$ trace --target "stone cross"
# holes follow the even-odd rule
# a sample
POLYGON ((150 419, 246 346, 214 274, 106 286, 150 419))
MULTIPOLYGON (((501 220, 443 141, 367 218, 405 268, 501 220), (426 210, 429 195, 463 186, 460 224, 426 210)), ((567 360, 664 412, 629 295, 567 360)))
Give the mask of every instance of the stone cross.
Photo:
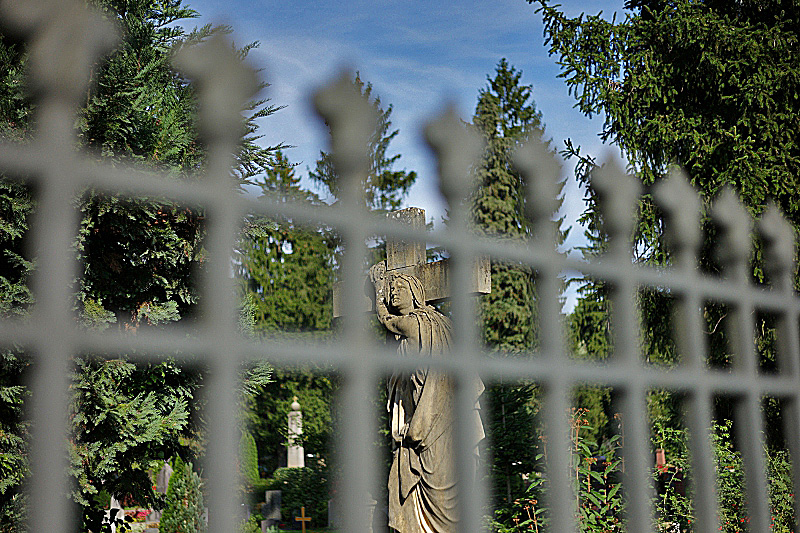
MULTIPOLYGON (((385 261, 387 282, 391 274, 408 274, 417 277, 425 287, 426 303, 433 303, 447 299, 451 294, 449 275, 449 259, 427 263, 425 242, 408 242, 400 240, 387 240, 386 247, 387 258, 385 261)), ((486 294, 491 293, 491 271, 488 258, 482 257, 476 261, 473 270, 471 293, 486 294)), ((388 213, 388 217, 416 229, 422 229, 425 224, 425 210, 417 207, 412 207, 388 213)), ((366 312, 374 309, 372 285, 367 281, 362 309, 366 312)), ((333 298, 334 317, 342 316, 340 288, 337 283, 334 287, 333 298)))
POLYGON ((305 508, 301 506, 301 516, 299 517, 295 517, 295 521, 297 521, 301 523, 301 525, 302 533, 305 533, 306 529, 306 522, 310 522, 311 518, 312 517, 306 517, 305 514, 305 508))
POLYGON ((295 395, 291 407, 291 411, 288 416, 288 438, 287 461, 287 467, 291 468, 300 467, 304 467, 304 447, 296 443, 302 432, 302 414, 300 410, 300 406, 295 395))

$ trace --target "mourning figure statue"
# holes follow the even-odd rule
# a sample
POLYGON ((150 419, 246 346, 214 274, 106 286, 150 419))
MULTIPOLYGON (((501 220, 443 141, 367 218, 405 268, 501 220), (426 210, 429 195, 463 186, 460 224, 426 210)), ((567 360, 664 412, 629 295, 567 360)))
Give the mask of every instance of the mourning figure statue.
MULTIPOLYGON (((458 484, 454 464, 454 381, 442 372, 425 368, 418 368, 412 372, 396 372, 388 379, 388 399, 387 408, 391 415, 391 432, 393 443, 393 459, 389 477, 389 526, 402 533, 425 533, 456 532, 458 520, 458 484)), ((424 287, 418 278, 404 274, 392 274, 387 280, 384 263, 378 263, 369 271, 376 293, 376 308, 379 321, 396 337, 399 355, 416 355, 433 358, 449 356, 452 343, 452 325, 451 320, 426 303, 424 287)), ((484 435, 479 413, 478 398, 485 388, 478 378, 468 385, 475 398, 475 407, 468 422, 473 442, 458 444, 472 446, 477 460, 477 445, 484 435)), ((471 476, 461 472, 462 482, 471 476)))

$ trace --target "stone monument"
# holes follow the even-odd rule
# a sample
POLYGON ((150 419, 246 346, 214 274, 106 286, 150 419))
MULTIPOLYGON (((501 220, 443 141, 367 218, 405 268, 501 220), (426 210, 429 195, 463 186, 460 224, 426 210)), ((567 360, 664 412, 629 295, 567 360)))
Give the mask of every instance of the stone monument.
MULTIPOLYGON (((391 414, 391 431, 393 442, 393 459, 389 476, 389 526, 402 533, 454 533, 458 525, 458 484, 453 462, 454 450, 454 383, 445 373, 420 367, 412 372, 397 372, 388 381, 388 409, 391 414)), ((412 273, 392 272, 386 269, 388 261, 371 267, 370 278, 375 289, 375 308, 380 321, 398 342, 397 353, 435 358, 448 356, 452 346, 452 323, 428 303, 425 284, 412 273)), ((473 447, 477 456, 477 445, 485 437, 479 414, 479 398, 485 388, 476 376, 469 392, 474 395, 475 407, 468 422, 473 442, 459 444, 473 447)))
MULTIPOLYGON (((456 506, 458 489, 453 462, 453 414, 454 384, 446 375, 421 367, 412 373, 396 373, 389 379, 387 408, 391 414, 391 428, 393 440, 393 460, 389 477, 389 526, 402 533, 450 533, 456 531, 458 518, 456 506)), ((449 259, 427 263, 425 243, 388 240, 386 244, 387 259, 372 267, 361 307, 363 311, 376 311, 381 322, 398 342, 398 353, 420 355, 426 357, 445 357, 449 355, 452 338, 451 321, 429 304, 450 298, 449 259)), ((491 289, 491 272, 488 257, 475 261, 470 290, 472 294, 488 294, 491 289)), ((475 408, 469 421, 473 437, 468 444, 476 450, 484 435, 479 413, 479 398, 483 390, 483 385, 476 376, 471 392, 475 400, 475 408)), ((387 214, 390 219, 420 230, 425 227, 425 213, 423 209, 412 207, 387 214)), ((333 294, 334 317, 342 316, 340 285, 335 284, 333 294)))
POLYGON ((287 460, 287 467, 291 468, 296 467, 304 467, 304 450, 303 446, 298 444, 299 438, 302 433, 302 415, 296 395, 291 405, 291 411, 288 416, 288 437, 287 460))
POLYGON ((270 527, 277 526, 282 519, 281 510, 282 490, 265 490, 265 502, 262 507, 262 515, 264 519, 262 522, 262 530, 265 530, 270 527))
MULTIPOLYGON (((400 273, 409 274, 421 281, 425 289, 428 303, 444 301, 450 297, 449 258, 427 263, 425 242, 410 242, 389 239, 386 243, 387 258, 383 263, 388 274, 400 273)), ((469 291, 474 294, 488 294, 491 290, 491 271, 488 258, 480 257, 473 266, 472 285, 469 291)), ((387 217, 407 226, 422 230, 425 226, 425 210, 415 206, 388 213, 387 217)), ((340 283, 334 284, 333 297, 333 305, 334 317, 341 317, 344 313, 341 303, 340 283)), ((364 293, 361 309, 366 312, 374 310, 373 289, 370 285, 364 293)))

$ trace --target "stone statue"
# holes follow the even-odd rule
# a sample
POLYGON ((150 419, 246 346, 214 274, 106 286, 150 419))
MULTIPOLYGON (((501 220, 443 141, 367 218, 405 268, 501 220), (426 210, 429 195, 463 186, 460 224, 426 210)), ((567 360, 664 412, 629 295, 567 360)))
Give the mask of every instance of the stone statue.
MULTIPOLYGON (((446 374, 426 368, 419 368, 412 372, 396 372, 388 381, 388 409, 391 414, 391 431, 393 442, 393 460, 389 477, 389 526, 402 533, 448 533, 456 531, 458 519, 457 504, 458 490, 456 473, 454 469, 454 424, 453 413, 454 383, 446 374)), ((414 354, 434 358, 448 356, 451 347, 452 325, 450 320, 426 303, 424 286, 416 277, 406 274, 392 274, 386 279, 385 265, 380 263, 371 267, 370 276, 376 291, 376 309, 380 322, 399 340, 398 351, 399 355, 414 354)), ((473 446, 477 455, 477 446, 484 436, 479 414, 478 398, 483 391, 483 385, 477 377, 471 386, 475 399, 475 409, 470 423, 474 437, 468 445, 473 446)))

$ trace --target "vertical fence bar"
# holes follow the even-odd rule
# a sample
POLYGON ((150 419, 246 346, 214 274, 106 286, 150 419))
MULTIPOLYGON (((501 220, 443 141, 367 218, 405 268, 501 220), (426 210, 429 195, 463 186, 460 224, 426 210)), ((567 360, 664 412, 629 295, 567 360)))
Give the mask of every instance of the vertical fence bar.
MULTIPOLYGON (((665 224, 665 236, 673 262, 672 269, 687 281, 687 288, 678 295, 675 340, 681 365, 689 372, 707 379, 708 373, 703 335, 703 312, 702 286, 697 267, 697 255, 701 245, 700 218, 701 202, 684 172, 676 167, 668 171, 668 176, 654 187, 653 196, 663 213, 665 224)), ((701 384, 694 389, 681 391, 689 434, 689 449, 691 464, 692 497, 695 514, 692 524, 698 533, 713 533, 718 532, 716 478, 710 437, 711 419, 711 390, 706 379, 701 379, 701 384)))
MULTIPOLYGON (((712 422, 711 407, 711 389, 703 382, 700 386, 686 392, 686 417, 689 434, 689 447, 691 470, 692 495, 695 512, 694 523, 698 533, 714 533, 719 530, 717 507, 717 491, 713 452, 711 447, 710 430, 712 422)), ((684 355, 686 368, 706 379, 709 371, 706 364, 702 335, 702 302, 695 290, 691 290, 681 299, 680 319, 678 326, 683 333, 677 337, 679 352, 684 355)), ((683 269, 688 279, 694 281, 697 276, 695 269, 688 265, 683 269)), ((692 282, 691 287, 700 288, 692 282)))
POLYGON ((0 8, 8 30, 26 36, 29 43, 29 85, 38 104, 35 110, 36 136, 33 149, 46 157, 43 174, 39 176, 39 200, 32 226, 34 249, 37 256, 37 268, 33 276, 33 293, 36 300, 32 320, 35 330, 49 332, 36 340, 32 384, 31 478, 28 527, 30 531, 63 531, 72 524, 73 512, 68 504, 69 492, 66 471, 69 397, 67 393, 70 358, 74 356, 73 284, 77 271, 72 248, 78 220, 73 204, 78 185, 78 167, 74 152, 75 134, 74 130, 75 108, 87 84, 90 68, 96 56, 113 42, 113 35, 107 23, 87 10, 83 2, 72 0, 56 3, 31 2, 24 6, 3 4, 0 8))
POLYGON ((459 488, 458 498, 459 530, 469 533, 477 533, 482 530, 482 518, 488 501, 483 484, 483 474, 471 475, 476 466, 471 445, 472 430, 469 423, 475 407, 472 383, 479 375, 480 353, 476 327, 474 302, 469 293, 475 256, 474 249, 470 244, 474 236, 470 211, 466 202, 473 190, 473 168, 483 151, 483 144, 474 132, 466 128, 451 107, 425 128, 425 134, 429 145, 438 158, 440 189, 451 208, 451 220, 449 230, 451 244, 453 329, 454 352, 459 359, 459 372, 454 376, 457 381, 455 404, 455 424, 456 436, 455 467, 458 474, 459 488))
POLYGON ((621 398, 623 420, 626 428, 626 436, 622 451, 625 462, 625 469, 623 475, 626 504, 627 526, 629 530, 646 533, 652 530, 652 499, 650 465, 650 441, 648 419, 646 411, 646 382, 643 378, 642 360, 639 351, 639 331, 636 313, 636 301, 638 286, 636 273, 632 266, 632 239, 639 200, 640 183, 634 178, 627 175, 612 162, 608 162, 593 174, 591 183, 597 195, 603 218, 604 230, 608 237, 608 250, 603 259, 618 273, 611 282, 613 354, 611 364, 625 368, 628 379, 624 387, 615 392, 621 398))
MULTIPOLYGON (((800 526, 800 384, 793 393, 787 398, 784 424, 784 433, 786 437, 792 463, 792 479, 794 499, 793 503, 794 515, 793 524, 796 531, 800 526)), ((793 291, 791 283, 787 283, 783 289, 785 297, 784 312, 781 321, 783 336, 779 330, 778 335, 784 339, 781 346, 784 350, 783 357, 784 362, 791 359, 787 373, 794 383, 800 383, 800 372, 797 359, 800 355, 800 335, 798 331, 800 320, 793 301, 793 291)))
POLYGON ((365 203, 363 185, 370 169, 368 144, 377 124, 376 110, 352 83, 352 74, 344 71, 337 80, 316 93, 314 101, 317 112, 330 125, 332 160, 340 180, 341 194, 338 208, 349 217, 350 223, 341 229, 345 253, 342 260, 344 309, 354 310, 344 317, 344 334, 340 348, 347 351, 350 360, 345 369, 344 389, 342 395, 343 420, 342 435, 338 443, 342 466, 345 490, 345 529, 354 533, 371 531, 369 506, 375 493, 374 482, 377 462, 371 436, 375 429, 374 417, 368 400, 375 381, 377 366, 366 331, 366 316, 358 311, 365 280, 364 261, 370 222, 365 203))
MULTIPOLYGON (((558 230, 552 219, 558 208, 558 195, 561 166, 554 158, 541 138, 534 138, 513 153, 514 164, 525 180, 526 198, 525 210, 532 225, 533 236, 530 247, 546 253, 544 261, 536 265, 537 276, 536 283, 539 324, 539 347, 540 357, 554 368, 568 367, 571 363, 564 347, 564 329, 561 317, 560 289, 561 283, 559 276, 562 260, 555 247, 559 239, 558 230)), ((573 501, 569 475, 570 448, 568 418, 569 395, 573 384, 557 375, 543 384, 546 437, 549 447, 546 466, 549 485, 547 496, 554 531, 576 531, 575 516, 577 509, 563 503, 573 501)))
POLYGON ((67 391, 70 372, 69 363, 74 354, 72 314, 72 290, 76 272, 72 247, 77 218, 73 205, 75 190, 75 168, 72 160, 73 112, 65 103, 50 99, 40 103, 37 123, 38 129, 37 150, 49 154, 46 173, 41 178, 41 192, 32 228, 37 256, 37 267, 33 279, 33 292, 36 299, 33 322, 38 330, 49 332, 41 337, 35 346, 34 376, 31 386, 32 403, 31 462, 32 477, 28 527, 30 531, 67 531, 74 517, 72 510, 68 505, 70 491, 67 480, 67 439, 68 433, 67 412, 70 401, 67 391))
MULTIPOLYGON (((736 310, 736 327, 738 332, 734 337, 734 353, 740 360, 741 369, 734 369, 734 373, 743 373, 749 382, 747 390, 737 402, 735 426, 737 440, 741 446, 745 472, 746 494, 750 531, 768 531, 770 515, 767 494, 766 463, 764 455, 764 426, 762 414, 762 391, 758 381, 758 364, 754 336, 755 329, 754 318, 754 310, 742 297, 736 310)), ((747 286, 747 278, 738 277, 740 284, 747 286)))
POLYGON ((237 188, 231 172, 243 129, 242 109, 258 89, 255 73, 243 63, 227 41, 220 37, 214 37, 201 46, 184 49, 176 59, 178 66, 194 77, 198 90, 200 135, 207 143, 208 157, 203 186, 213 193, 214 202, 207 206, 209 224, 207 238, 208 266, 202 289, 203 322, 208 350, 209 365, 207 379, 209 422, 208 426, 209 442, 208 456, 204 464, 210 481, 209 524, 212 531, 225 532, 234 531, 239 527, 237 494, 239 485, 238 433, 240 417, 238 410, 239 372, 242 354, 238 346, 240 337, 237 328, 238 302, 232 272, 232 255, 240 225, 241 216, 231 199, 237 188))

